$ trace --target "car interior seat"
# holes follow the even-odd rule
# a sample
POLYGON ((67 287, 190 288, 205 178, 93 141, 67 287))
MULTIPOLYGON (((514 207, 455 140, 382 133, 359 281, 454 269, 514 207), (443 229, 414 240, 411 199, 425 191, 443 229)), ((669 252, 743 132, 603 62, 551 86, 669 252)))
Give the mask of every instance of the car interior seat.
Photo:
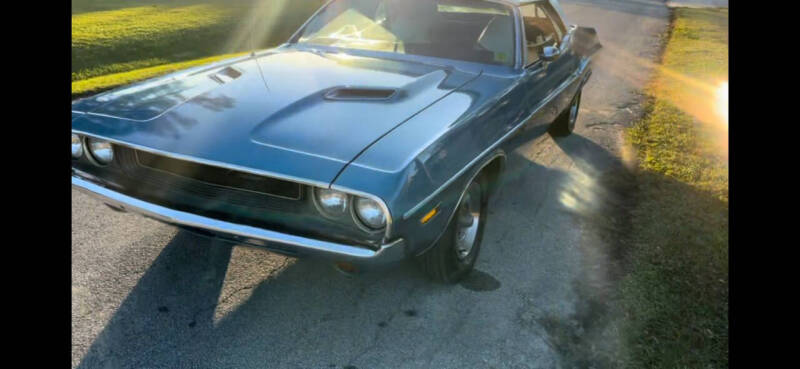
POLYGON ((541 48, 550 42, 554 42, 555 34, 552 24, 549 19, 543 18, 527 17, 529 18, 524 18, 524 25, 527 43, 529 48, 537 47, 541 48))

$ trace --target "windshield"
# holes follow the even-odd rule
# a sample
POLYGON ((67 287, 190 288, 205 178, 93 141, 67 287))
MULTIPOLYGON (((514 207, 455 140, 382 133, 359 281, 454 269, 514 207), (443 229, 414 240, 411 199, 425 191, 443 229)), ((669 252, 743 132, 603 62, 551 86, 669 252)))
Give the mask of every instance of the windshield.
POLYGON ((479 0, 336 0, 316 15, 300 33, 297 42, 302 43, 347 48, 429 56, 490 64, 513 65, 514 55, 514 26, 512 10, 507 5, 479 0))

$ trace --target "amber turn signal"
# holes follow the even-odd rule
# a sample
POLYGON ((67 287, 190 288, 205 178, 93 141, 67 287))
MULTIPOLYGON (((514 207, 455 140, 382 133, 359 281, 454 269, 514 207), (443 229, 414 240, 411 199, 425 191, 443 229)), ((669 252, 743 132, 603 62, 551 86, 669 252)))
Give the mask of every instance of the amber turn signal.
POLYGON ((421 223, 424 224, 426 223, 437 214, 438 214, 439 208, 438 204, 436 207, 435 207, 425 215, 421 218, 421 223))

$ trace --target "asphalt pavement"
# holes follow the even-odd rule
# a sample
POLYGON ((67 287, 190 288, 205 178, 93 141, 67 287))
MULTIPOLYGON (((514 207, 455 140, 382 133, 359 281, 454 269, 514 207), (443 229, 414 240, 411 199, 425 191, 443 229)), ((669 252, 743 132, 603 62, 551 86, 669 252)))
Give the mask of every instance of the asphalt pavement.
POLYGON ((410 262, 392 270, 352 278, 338 273, 328 263, 287 258, 258 249, 230 245, 199 237, 133 214, 115 212, 95 200, 72 190, 72 367, 97 368, 553 368, 614 366, 609 353, 625 351, 618 342, 618 321, 603 303, 615 272, 613 227, 624 220, 615 209, 621 195, 607 181, 630 163, 631 153, 623 144, 622 130, 641 114, 641 90, 646 82, 668 25, 668 10, 662 0, 561 0, 569 23, 596 27, 604 48, 595 56, 594 73, 584 92, 575 135, 556 139, 544 132, 531 132, 531 140, 510 153, 505 180, 492 202, 481 254, 472 277, 456 286, 433 284, 410 262))

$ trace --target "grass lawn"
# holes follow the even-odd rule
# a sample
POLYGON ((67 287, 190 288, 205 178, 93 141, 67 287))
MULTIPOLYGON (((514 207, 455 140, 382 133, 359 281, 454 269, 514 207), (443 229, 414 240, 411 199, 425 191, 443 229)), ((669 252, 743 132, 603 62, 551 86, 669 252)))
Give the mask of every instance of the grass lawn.
POLYGON ((322 4, 322 0, 172 0, 75 0, 73 4, 72 27, 72 90, 74 96, 97 92, 141 79, 216 60, 222 57, 258 48, 266 48, 283 42, 322 4))
POLYGON ((232 53, 181 62, 171 63, 136 69, 125 72, 108 74, 81 80, 74 81, 72 84, 72 93, 73 97, 79 97, 103 91, 111 88, 162 75, 196 66, 211 63, 223 59, 238 56, 246 53, 232 53))
POLYGON ((719 83, 728 79, 728 9, 697 9, 679 8, 675 11, 672 31, 664 52, 662 61, 648 90, 649 100, 644 119, 628 130, 627 140, 637 149, 640 177, 636 207, 632 214, 632 240, 634 245, 629 255, 630 273, 621 282, 622 302, 627 316, 623 334, 630 358, 630 368, 715 368, 728 366, 728 197, 727 120, 716 112, 715 104, 719 83))

